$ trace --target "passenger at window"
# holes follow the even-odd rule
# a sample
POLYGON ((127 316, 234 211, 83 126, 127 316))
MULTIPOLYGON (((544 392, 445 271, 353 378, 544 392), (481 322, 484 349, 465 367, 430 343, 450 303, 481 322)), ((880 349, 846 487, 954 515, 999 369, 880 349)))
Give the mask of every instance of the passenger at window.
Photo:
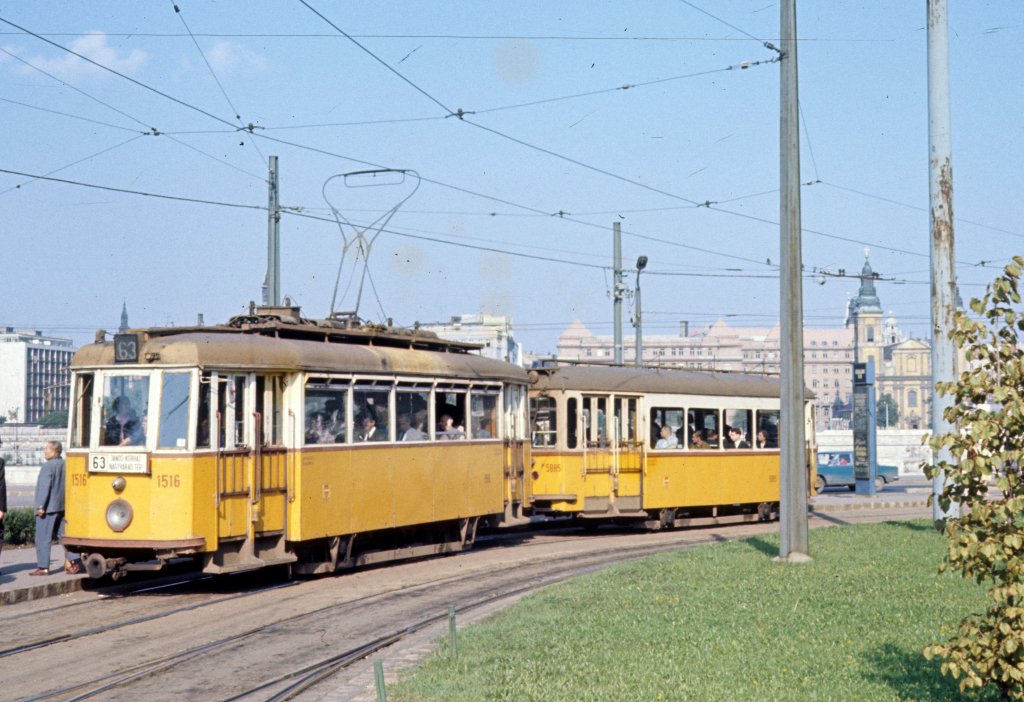
POLYGON ((486 417, 479 420, 478 426, 474 430, 473 438, 481 439, 492 438, 492 434, 489 430, 490 424, 490 419, 486 417))
POLYGON ((726 448, 741 449, 749 449, 750 445, 748 441, 745 440, 744 432, 740 427, 729 427, 728 434, 728 443, 726 448))
POLYGON ((678 441, 671 426, 666 424, 660 428, 660 437, 655 446, 655 449, 673 449, 678 448, 678 441))
POLYGON ((378 429, 376 424, 376 420, 371 414, 367 414, 362 419, 361 423, 362 431, 358 438, 359 442, 367 442, 386 441, 387 437, 386 433, 378 429))
POLYGON ((409 414, 402 414, 397 418, 398 426, 398 441, 422 441, 428 438, 424 432, 413 425, 412 418, 409 414))
POLYGON ((144 429, 137 414, 131 406, 131 402, 127 396, 122 395, 115 398, 113 404, 113 414, 106 423, 105 428, 104 445, 111 446, 118 446, 141 445, 145 443, 144 429))
POLYGON ((690 443, 691 448, 697 448, 701 449, 710 447, 705 439, 701 430, 695 430, 691 436, 690 443))
POLYGON ((334 399, 328 399, 325 403, 323 416, 324 427, 322 431, 322 436, 321 443, 345 443, 345 427, 344 414, 338 401, 334 399))
POLYGON ((756 445, 758 449, 764 449, 769 448, 769 441, 768 436, 766 431, 762 429, 757 432, 756 439, 756 445))
POLYGON ((323 414, 319 412, 314 412, 307 417, 307 424, 304 437, 305 445, 321 443, 321 438, 323 427, 323 414))
POLYGON ((437 438, 440 440, 457 440, 465 437, 464 427, 459 426, 455 426, 453 418, 447 414, 442 414, 438 424, 438 434, 437 438))

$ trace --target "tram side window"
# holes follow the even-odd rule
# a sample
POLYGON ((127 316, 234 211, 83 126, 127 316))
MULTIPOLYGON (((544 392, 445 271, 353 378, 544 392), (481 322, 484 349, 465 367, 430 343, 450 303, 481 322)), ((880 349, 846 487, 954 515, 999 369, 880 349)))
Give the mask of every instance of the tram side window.
POLYGON ((485 391, 474 388, 471 395, 471 406, 470 437, 474 439, 484 439, 499 438, 497 414, 499 396, 497 390, 491 391, 485 391))
POLYGON ((233 405, 234 411, 234 424, 233 431, 234 445, 239 446, 246 445, 245 436, 245 430, 246 408, 245 396, 246 376, 234 376, 229 384, 228 401, 229 405, 233 405))
POLYGON ((780 410, 758 410, 756 414, 757 418, 757 430, 754 447, 759 449, 772 448, 778 448, 779 444, 780 418, 780 410))
POLYGON ((71 446, 76 447, 88 447, 91 421, 93 390, 93 373, 76 375, 75 393, 73 406, 73 418, 71 438, 71 446))
POLYGON ((226 412, 227 402, 227 378, 220 376, 217 379, 218 386, 216 415, 218 419, 217 425, 218 427, 218 448, 222 448, 226 446, 226 428, 227 416, 226 412))
POLYGON ((203 372, 200 377, 198 405, 198 409, 196 417, 196 448, 210 448, 210 435, 211 419, 210 415, 211 407, 211 381, 209 373, 203 372))
POLYGON ((658 449, 670 449, 679 448, 682 444, 680 437, 685 436, 684 418, 685 414, 683 408, 654 407, 651 411, 651 448, 658 449))
POLYGON ((396 394, 396 408, 397 428, 395 440, 400 442, 421 441, 429 440, 429 421, 430 389, 411 385, 405 386, 400 385, 396 394))
POLYGON ((283 412, 283 378, 279 376, 256 376, 256 403, 255 412, 259 414, 262 419, 262 424, 259 428, 259 440, 262 446, 279 446, 283 444, 282 416, 283 412))
POLYGON ((102 401, 102 421, 101 446, 141 446, 145 444, 145 435, 147 424, 149 389, 149 375, 116 375, 105 377, 102 401))
POLYGON ((466 405, 466 393, 463 389, 458 391, 447 389, 437 388, 435 398, 436 440, 457 440, 466 438, 465 429, 466 405))
POLYGON ((307 382, 305 390, 304 415, 304 441, 305 445, 322 444, 334 444, 345 443, 347 432, 346 416, 347 386, 330 385, 326 379, 317 379, 307 382))
POLYGON ((548 397, 530 397, 530 415, 532 446, 537 447, 552 447, 556 446, 557 410, 554 398, 548 397))
POLYGON ((742 410, 731 409, 723 411, 725 427, 724 447, 728 449, 751 449, 751 431, 753 412, 749 410, 742 410))
POLYGON ((571 397, 567 400, 566 407, 567 441, 567 448, 572 449, 576 449, 578 445, 578 425, 579 421, 578 414, 578 401, 576 397, 571 397))
POLYGON ((163 374, 161 389, 161 401, 158 448, 175 448, 182 449, 187 447, 188 421, 188 415, 190 394, 191 374, 186 372, 168 372, 163 374))
POLYGON ((390 392, 386 386, 365 386, 355 388, 353 400, 353 412, 356 420, 355 439, 360 442, 372 442, 385 441, 389 440, 390 392))
POLYGON ((688 413, 688 430, 690 448, 697 449, 720 448, 719 428, 719 418, 718 411, 714 409, 691 409, 688 413))

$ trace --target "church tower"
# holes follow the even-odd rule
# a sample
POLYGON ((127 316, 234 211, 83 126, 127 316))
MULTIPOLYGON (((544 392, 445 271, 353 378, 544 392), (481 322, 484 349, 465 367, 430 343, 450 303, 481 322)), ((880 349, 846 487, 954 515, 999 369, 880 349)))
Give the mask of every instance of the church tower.
POLYGON ((126 300, 123 300, 123 304, 122 309, 120 326, 118 332, 123 333, 128 330, 128 315, 126 307, 126 300))
POLYGON ((858 295, 849 302, 848 323, 854 325, 854 340, 855 362, 866 363, 869 359, 873 359, 876 373, 882 372, 883 350, 886 343, 883 325, 883 312, 875 287, 875 276, 868 258, 869 251, 865 248, 865 262, 860 275, 861 280, 858 295))

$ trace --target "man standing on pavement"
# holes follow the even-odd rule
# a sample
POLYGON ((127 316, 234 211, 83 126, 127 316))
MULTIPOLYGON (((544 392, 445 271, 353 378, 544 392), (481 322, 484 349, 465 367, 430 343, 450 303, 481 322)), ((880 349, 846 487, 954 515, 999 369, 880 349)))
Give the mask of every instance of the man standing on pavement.
MULTIPOLYGON (((5 473, 5 460, 0 455, 0 554, 2 554, 4 529, 3 520, 8 509, 5 473)), ((0 446, 2 446, 2 441, 0 441, 0 446)))
MULTIPOLYGON (((51 542, 63 533, 65 502, 65 463, 62 457, 62 444, 58 441, 48 441, 44 448, 45 461, 40 470, 35 493, 36 515, 35 524, 36 528, 35 539, 38 567, 28 574, 35 576, 51 574, 49 570, 51 542)), ((72 562, 65 548, 65 571, 71 574, 80 573, 83 568, 78 560, 72 562)))

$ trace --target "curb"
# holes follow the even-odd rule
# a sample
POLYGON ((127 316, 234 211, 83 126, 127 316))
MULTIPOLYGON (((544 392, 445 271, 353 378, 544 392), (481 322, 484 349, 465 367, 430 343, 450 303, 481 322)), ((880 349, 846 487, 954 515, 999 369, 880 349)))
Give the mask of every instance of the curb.
POLYGON ((26 587, 0 591, 0 604, 5 605, 62 595, 81 590, 83 578, 72 578, 26 587))
POLYGON ((838 504, 808 505, 808 511, 821 513, 841 511, 865 510, 869 509, 873 510, 894 509, 917 508, 928 508, 928 499, 923 500, 905 501, 875 501, 860 504, 853 502, 838 504))

